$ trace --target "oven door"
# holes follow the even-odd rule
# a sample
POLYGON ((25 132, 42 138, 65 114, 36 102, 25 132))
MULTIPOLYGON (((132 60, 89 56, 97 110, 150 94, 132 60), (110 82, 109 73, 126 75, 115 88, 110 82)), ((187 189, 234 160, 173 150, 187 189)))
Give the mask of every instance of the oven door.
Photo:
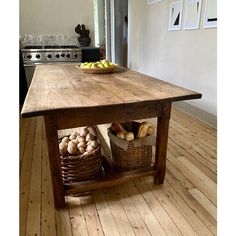
POLYGON ((32 64, 24 64, 25 71, 26 77, 27 85, 28 89, 30 85, 33 77, 36 66, 32 64))

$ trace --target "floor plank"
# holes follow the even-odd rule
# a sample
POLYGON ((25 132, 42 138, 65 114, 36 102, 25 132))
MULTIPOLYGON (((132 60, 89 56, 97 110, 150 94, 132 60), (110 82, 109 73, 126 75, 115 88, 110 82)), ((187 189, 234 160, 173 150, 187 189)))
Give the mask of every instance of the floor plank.
POLYGON ((90 196, 86 196, 80 197, 80 199, 82 206, 83 211, 86 223, 87 231, 88 231, 88 235, 100 236, 104 235, 103 229, 97 212, 93 197, 92 195, 88 195, 90 196))
POLYGON ((25 151, 23 155, 22 162, 20 177, 20 235, 26 235, 26 229, 28 210, 29 195, 30 189, 31 172, 32 164, 32 160, 33 148, 35 132, 35 119, 31 118, 29 122, 29 130, 28 128, 29 133, 25 145, 26 146, 25 151))
POLYGON ((41 183, 42 187, 41 208, 41 235, 45 236, 50 235, 56 235, 56 223, 55 214, 54 201, 52 189, 52 185, 50 173, 49 163, 47 149, 46 136, 44 126, 43 124, 42 149, 42 174, 41 183))
MULTIPOLYGON (((66 208, 61 210, 55 210, 54 205, 44 126, 42 117, 20 120, 20 155, 19 159, 20 179, 20 235, 54 236, 75 235, 103 235, 107 236, 114 235, 188 235, 217 235, 217 227, 216 207, 217 199, 216 191, 217 173, 216 130, 196 120, 173 107, 170 123, 169 141, 167 159, 167 169, 165 182, 161 187, 153 184, 153 177, 140 178, 130 182, 109 188, 93 191, 91 195, 76 197, 70 196, 66 197, 66 208)), ((104 155, 110 155, 110 145, 107 130, 108 124, 98 126, 98 135, 102 142, 104 155)), ((59 135, 69 134, 76 129, 60 130, 59 135)), ((147 121, 156 128, 157 118, 152 118, 147 121)))
POLYGON ((203 193, 198 190, 200 189, 194 188, 188 190, 191 195, 201 204, 214 219, 217 220, 217 210, 215 206, 211 203, 203 193))
POLYGON ((181 170, 184 174, 194 185, 198 187, 200 191, 204 192, 204 193, 213 204, 216 205, 217 197, 217 192, 216 183, 215 183, 209 178, 200 170, 190 162, 184 157, 180 157, 176 159, 181 162, 181 170))
POLYGON ((40 221, 41 215, 41 211, 40 213, 41 207, 41 153, 42 147, 41 149, 42 141, 42 121, 41 117, 38 117, 36 121, 36 126, 34 143, 33 150, 32 166, 31 171, 31 179, 29 195, 29 200, 27 222, 26 229, 27 235, 40 235, 41 233, 41 228, 39 224, 37 223, 40 221))
POLYGON ((117 195, 114 191, 113 188, 108 188, 103 190, 103 193, 108 204, 110 208, 116 224, 118 228, 121 235, 131 235, 129 236, 135 235, 133 230, 131 226, 128 218, 121 204, 117 195))
POLYGON ((178 181, 175 175, 169 170, 167 170, 166 179, 165 181, 173 188, 175 192, 174 194, 179 195, 182 199, 188 206, 199 218, 214 235, 216 234, 217 227, 216 226, 216 220, 213 218, 211 216, 205 208, 201 205, 199 203, 189 192, 189 189, 194 189, 195 187, 193 186, 189 188, 185 186, 185 185, 182 181, 178 181))
POLYGON ((115 235, 120 235, 119 230, 116 224, 110 208, 101 190, 97 190, 93 192, 93 196, 98 214, 101 222, 103 226, 103 230, 105 235, 112 235, 117 236, 115 235))
POLYGON ((149 207, 160 223, 162 227, 167 235, 182 235, 178 228, 161 204, 152 191, 149 191, 149 189, 147 185, 146 185, 144 181, 136 180, 135 183, 136 186, 139 190, 142 195, 142 196, 147 203, 149 207))

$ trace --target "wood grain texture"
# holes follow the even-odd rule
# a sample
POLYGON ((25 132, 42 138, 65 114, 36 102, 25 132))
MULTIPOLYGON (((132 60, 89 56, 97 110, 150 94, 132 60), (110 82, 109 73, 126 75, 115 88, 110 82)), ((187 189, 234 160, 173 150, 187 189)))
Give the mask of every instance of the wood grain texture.
MULTIPOLYGON (((29 235, 29 232, 39 232, 37 236, 77 235, 86 234, 85 226, 89 235, 103 235, 110 236, 109 232, 120 235, 125 231, 131 235, 133 230, 134 235, 151 235, 151 232, 155 232, 155 224, 157 220, 167 235, 217 235, 216 207, 211 199, 215 198, 212 193, 216 194, 215 180, 207 173, 212 171, 208 167, 207 163, 211 163, 210 155, 203 156, 205 152, 216 151, 216 130, 207 126, 178 110, 172 108, 170 124, 169 140, 175 140, 175 130, 178 126, 178 133, 183 134, 183 139, 187 138, 193 144, 192 148, 191 159, 189 157, 188 148, 179 135, 178 140, 180 144, 171 142, 171 149, 167 149, 167 167, 164 185, 154 185, 152 176, 139 178, 129 182, 102 190, 94 191, 100 194, 80 197, 65 197, 68 208, 55 210, 53 197, 45 131, 40 129, 43 123, 42 117, 21 120, 20 125, 22 125, 20 140, 20 145, 23 145, 22 162, 20 177, 20 236, 29 235), (203 172, 203 166, 193 160, 198 160, 200 156, 207 161, 203 172), (41 194, 41 201, 38 202, 40 192, 34 193, 34 183, 38 183, 41 194), (200 148, 204 150, 197 155, 196 143, 201 143, 207 144, 200 148), (108 212, 114 220, 106 221, 108 212), (42 141, 40 150, 37 144, 41 136, 42 141), (41 160, 42 166, 41 170, 36 166, 41 160), (181 156, 185 157, 189 162, 181 160, 181 156), (41 175, 41 185, 37 182, 41 175), (104 205, 107 210, 102 210, 104 205), (177 151, 181 149, 181 154, 177 151), (37 153, 41 151, 41 156, 37 153)), ((104 138, 102 143, 106 152, 109 156, 109 140, 105 133, 108 125, 98 125, 104 138)), ((156 127, 156 119, 146 120, 156 127)), ((216 160, 216 154, 212 156, 216 160)), ((216 166, 214 172, 216 176, 216 166)))
POLYGON ((94 107, 101 107, 106 108, 106 106, 139 103, 146 103, 176 101, 190 99, 201 98, 201 94, 192 91, 137 72, 125 68, 119 67, 116 71, 116 73, 95 75, 91 74, 85 74, 73 64, 55 64, 51 65, 37 65, 34 76, 22 109, 22 116, 25 117, 47 114, 53 112, 66 109, 74 109, 94 107))
POLYGON ((49 116, 49 115, 44 117, 46 135, 47 139, 48 150, 48 154, 50 167, 50 172, 51 172, 54 197, 55 205, 56 208, 65 207, 64 190, 64 188, 62 180, 62 174, 61 170, 60 157, 58 145, 58 137, 57 133, 56 118, 53 116, 49 116))
POLYGON ((169 122, 171 110, 171 105, 172 104, 168 103, 163 105, 163 113, 161 117, 158 117, 157 129, 156 138, 156 147, 155 160, 154 165, 157 170, 157 172, 155 176, 154 175, 154 180, 156 184, 163 184, 166 170, 166 157, 168 140, 169 122))

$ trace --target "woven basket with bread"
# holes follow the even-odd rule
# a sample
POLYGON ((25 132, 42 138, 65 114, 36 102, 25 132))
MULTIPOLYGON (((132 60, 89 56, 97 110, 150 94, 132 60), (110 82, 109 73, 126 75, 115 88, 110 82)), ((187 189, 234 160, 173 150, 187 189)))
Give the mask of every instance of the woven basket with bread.
POLYGON ((119 124, 117 123, 112 123, 111 127, 108 130, 108 135, 110 138, 110 142, 112 158, 112 162, 114 169, 120 172, 139 169, 149 167, 151 166, 152 152, 152 146, 154 138, 153 134, 154 132, 154 128, 146 122, 138 123, 140 122, 131 121, 123 123, 119 124))

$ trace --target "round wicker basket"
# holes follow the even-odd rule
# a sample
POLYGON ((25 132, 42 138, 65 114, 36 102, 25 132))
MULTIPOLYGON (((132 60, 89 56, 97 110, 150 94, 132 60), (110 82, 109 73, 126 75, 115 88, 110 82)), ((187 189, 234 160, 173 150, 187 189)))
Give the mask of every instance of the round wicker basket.
POLYGON ((87 155, 70 155, 69 153, 65 154, 67 155, 61 156, 61 166, 63 183, 66 185, 67 184, 75 183, 83 180, 87 180, 92 179, 99 175, 101 173, 102 169, 101 145, 98 146, 98 147, 87 155))
POLYGON ((103 68, 82 68, 78 65, 75 66, 80 69, 85 73, 92 74, 104 74, 111 73, 118 67, 115 65, 111 66, 113 67, 103 68))

